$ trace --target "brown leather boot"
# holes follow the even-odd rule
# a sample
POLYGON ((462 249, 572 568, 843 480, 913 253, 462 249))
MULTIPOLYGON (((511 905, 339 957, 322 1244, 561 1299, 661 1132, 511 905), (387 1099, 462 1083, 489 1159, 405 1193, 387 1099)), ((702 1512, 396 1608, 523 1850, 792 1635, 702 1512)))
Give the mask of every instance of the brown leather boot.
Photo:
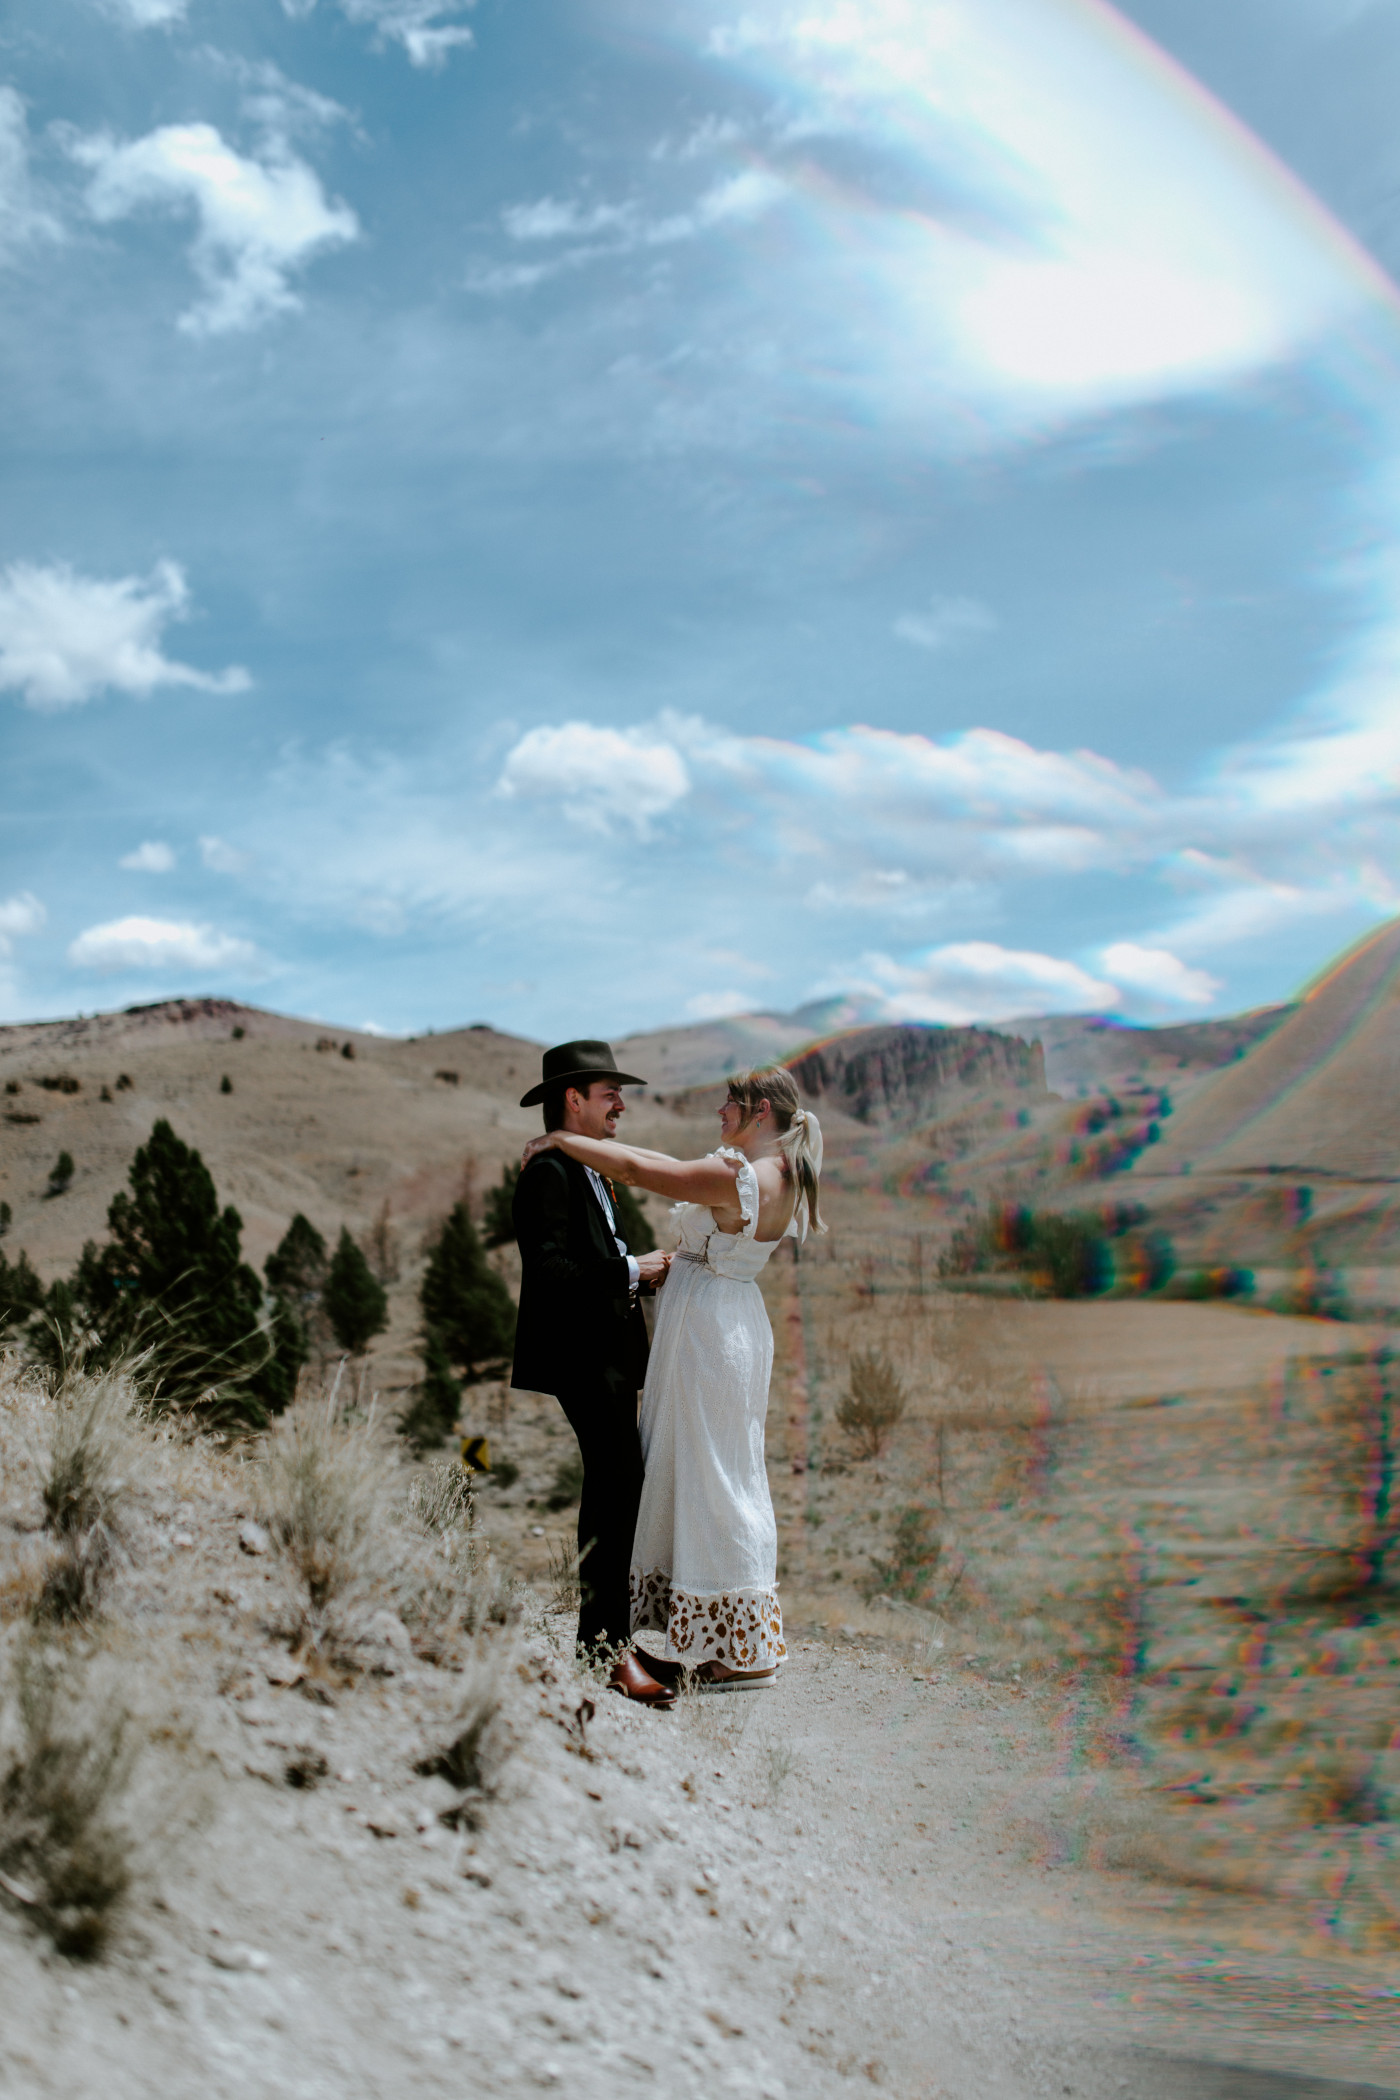
POLYGON ((658 1682, 645 1668, 635 1652, 629 1650, 617 1659, 610 1676, 609 1688, 627 1698, 657 1709, 666 1709, 675 1705, 676 1695, 674 1689, 658 1682))
POLYGON ((643 1649, 639 1648, 634 1651, 643 1668, 659 1683, 666 1687, 678 1688, 687 1674, 686 1666, 680 1661, 656 1656, 643 1649))

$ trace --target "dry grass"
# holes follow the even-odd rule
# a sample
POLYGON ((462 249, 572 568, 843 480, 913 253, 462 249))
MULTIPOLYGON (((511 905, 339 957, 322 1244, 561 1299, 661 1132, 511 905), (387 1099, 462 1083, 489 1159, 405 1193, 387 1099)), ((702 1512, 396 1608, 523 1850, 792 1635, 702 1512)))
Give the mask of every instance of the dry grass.
POLYGON ((57 1624, 89 1621, 98 1609, 122 1541, 133 1473, 143 1456, 133 1385, 126 1368, 93 1375, 71 1370, 46 1404, 39 1476, 45 1527, 55 1542, 33 1610, 38 1621, 57 1624))
POLYGON ((412 1523, 427 1536, 436 1539, 455 1534, 459 1529, 471 1537, 475 1531, 475 1500, 471 1477, 461 1464, 435 1462, 426 1467, 413 1483, 409 1494, 409 1512, 412 1523))
POLYGON ((581 1593, 577 1543, 573 1538, 560 1537, 550 1542, 547 1573, 551 1609, 560 1613, 575 1613, 579 1608, 581 1593))
POLYGON ((339 1415, 333 1394, 296 1404, 267 1434, 258 1475, 259 1506, 289 1582, 293 1612, 290 1634, 296 1644, 314 1649, 351 1635, 355 1613, 372 1602, 392 1575, 392 1559, 385 1547, 385 1457, 374 1434, 373 1418, 352 1424, 339 1415))
POLYGON ((124 1709, 95 1685, 89 1667, 64 1646, 22 1647, 11 1666, 3 1697, 3 1747, 0 1751, 0 1891, 64 1954, 78 1958, 95 1957, 104 1948, 132 1885, 133 1838, 119 1818, 135 1760, 130 1720, 124 1709))

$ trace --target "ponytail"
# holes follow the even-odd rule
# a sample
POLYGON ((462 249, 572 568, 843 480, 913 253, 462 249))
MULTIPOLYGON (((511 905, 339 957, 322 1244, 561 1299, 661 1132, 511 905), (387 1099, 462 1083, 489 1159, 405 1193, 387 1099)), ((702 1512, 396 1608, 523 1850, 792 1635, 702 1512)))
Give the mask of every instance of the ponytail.
POLYGON ((819 1181, 823 1157, 823 1139, 817 1115, 801 1106, 798 1088, 790 1072, 783 1066, 769 1066, 739 1075, 728 1081, 729 1098, 744 1110, 746 1122, 766 1099, 771 1106, 777 1139, 796 1192, 794 1215, 799 1239, 805 1239, 808 1231, 823 1232, 827 1229, 819 1216, 819 1181))

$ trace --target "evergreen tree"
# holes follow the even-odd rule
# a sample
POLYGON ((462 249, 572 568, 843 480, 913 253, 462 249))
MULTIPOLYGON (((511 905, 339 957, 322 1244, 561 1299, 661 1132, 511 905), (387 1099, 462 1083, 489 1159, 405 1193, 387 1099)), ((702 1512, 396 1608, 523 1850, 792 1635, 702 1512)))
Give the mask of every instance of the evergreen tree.
POLYGON ((52 1197, 65 1193, 73 1180, 75 1172, 75 1165, 71 1154, 63 1149, 50 1172, 47 1194, 52 1197))
POLYGON ((454 1373, 446 1345, 436 1329, 426 1328, 422 1340, 423 1377, 412 1405, 399 1422, 401 1431, 417 1450, 421 1451, 440 1445, 456 1424, 461 1402, 462 1382, 454 1373))
MULTIPOLYGON (((144 1375, 168 1406, 200 1405, 241 1425, 260 1426, 279 1395, 269 1339, 260 1326, 262 1294, 257 1275, 241 1258, 241 1217, 231 1205, 220 1210, 214 1183, 199 1153, 180 1139, 162 1118, 128 1169, 129 1191, 119 1191, 108 1208, 108 1244, 87 1243, 71 1281, 51 1289, 44 1311, 70 1340, 77 1336, 85 1349, 108 1361, 127 1350, 145 1353, 144 1375)), ((40 1354, 45 1348, 42 1318, 31 1331, 40 1354)))
POLYGON ((419 1295, 425 1326, 440 1335, 451 1362, 471 1370, 487 1361, 507 1355, 513 1346, 515 1310, 505 1284, 489 1265, 465 1203, 456 1203, 431 1250, 419 1295))
POLYGON ((269 1327, 272 1349, 269 1367, 267 1404, 273 1412, 281 1412, 294 1396, 301 1370, 325 1336, 320 1301, 327 1265, 327 1249, 322 1235, 299 1211, 263 1267, 272 1299, 269 1327))
POLYGON ((484 1244, 489 1249, 513 1243, 515 1237, 512 1210, 514 1192, 521 1172, 520 1166, 518 1162, 506 1164, 499 1184, 487 1191, 484 1202, 483 1235, 484 1244))
POLYGON ((265 1264, 265 1276, 273 1291, 298 1303, 308 1313, 324 1285, 327 1263, 327 1250, 324 1238, 304 1214, 298 1212, 294 1216, 284 1236, 265 1264))
POLYGON ((612 1205, 618 1235, 625 1240, 630 1254, 638 1255, 654 1251, 656 1244, 655 1237, 639 1202, 629 1187, 619 1184, 614 1187, 610 1184, 612 1205))
POLYGON ((44 1301, 44 1287, 29 1261, 27 1254, 21 1248, 14 1263, 9 1262, 0 1250, 0 1337, 8 1325, 24 1321, 37 1311, 44 1301))
POLYGON ((371 1339, 387 1326, 387 1295, 374 1275, 362 1251, 344 1226, 326 1278, 321 1303, 339 1344, 353 1354, 362 1354, 371 1339))

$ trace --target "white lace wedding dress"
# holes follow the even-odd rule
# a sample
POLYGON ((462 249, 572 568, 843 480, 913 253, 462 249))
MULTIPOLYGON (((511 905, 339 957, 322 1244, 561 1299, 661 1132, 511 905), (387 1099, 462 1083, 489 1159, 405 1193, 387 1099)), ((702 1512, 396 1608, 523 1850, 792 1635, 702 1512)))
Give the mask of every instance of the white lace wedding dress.
POLYGON ((658 1301, 658 1316, 640 1413, 645 1475, 631 1565, 631 1628, 665 1631, 667 1657, 694 1667, 711 1659, 741 1673, 772 1669, 786 1655, 776 1583, 776 1526, 765 1466, 764 1428, 773 1355, 772 1331, 756 1279, 780 1241, 758 1243, 759 1192, 756 1171, 740 1151, 722 1146, 716 1155, 738 1163, 736 1192, 744 1223, 739 1234, 722 1233, 705 1205, 680 1204, 672 1212, 681 1242, 658 1301))

